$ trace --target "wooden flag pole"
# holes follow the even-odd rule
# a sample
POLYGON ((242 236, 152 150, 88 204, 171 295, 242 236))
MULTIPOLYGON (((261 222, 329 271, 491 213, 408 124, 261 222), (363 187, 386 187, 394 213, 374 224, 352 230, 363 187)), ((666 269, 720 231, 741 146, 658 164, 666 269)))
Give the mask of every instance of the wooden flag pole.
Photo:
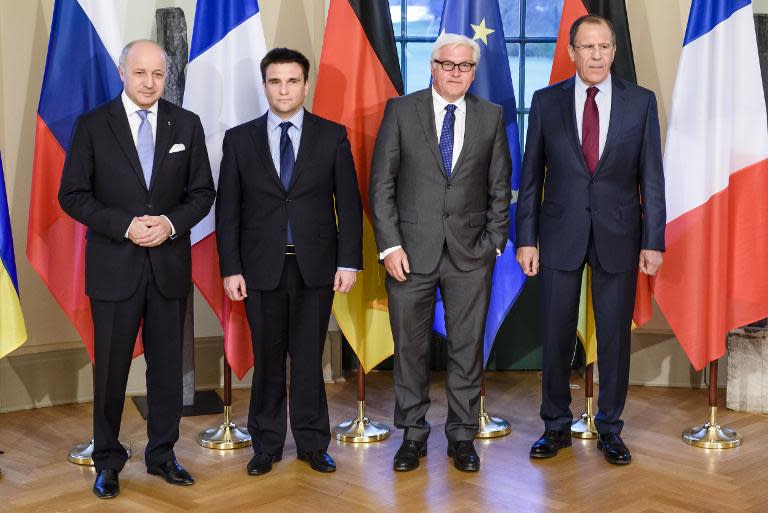
POLYGON ((236 449, 250 446, 252 443, 251 437, 247 431, 237 426, 232 420, 231 414, 232 400, 232 369, 228 362, 225 353, 224 358, 223 376, 224 386, 224 423, 219 426, 202 431, 198 437, 198 443, 203 447, 220 450, 236 449))
POLYGON ((356 418, 342 422, 332 428, 332 432, 337 439, 344 442, 363 443, 385 440, 390 436, 390 429, 387 425, 369 420, 365 413, 365 372, 362 364, 359 358, 357 358, 357 414, 356 418))
POLYGON ((711 449, 721 449, 739 447, 743 441, 743 437, 734 430, 720 426, 717 422, 717 386, 718 360, 710 361, 709 378, 709 421, 703 425, 693 427, 684 431, 681 436, 684 442, 695 447, 711 449))

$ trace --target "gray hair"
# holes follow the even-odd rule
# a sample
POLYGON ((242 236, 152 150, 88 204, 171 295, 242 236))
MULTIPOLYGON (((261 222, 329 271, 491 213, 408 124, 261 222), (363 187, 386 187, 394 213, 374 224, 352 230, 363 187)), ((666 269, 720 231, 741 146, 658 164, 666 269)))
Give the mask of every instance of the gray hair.
POLYGON ((156 46, 160 50, 162 54, 167 68, 168 61, 168 57, 166 51, 155 41, 148 39, 138 39, 128 43, 123 49, 119 57, 119 67, 125 70, 125 64, 128 54, 134 45, 138 43, 150 43, 156 46))
POLYGON ((430 60, 432 61, 436 59, 437 55, 442 48, 449 46, 464 46, 469 47, 472 51, 474 63, 479 65, 481 51, 479 45, 473 40, 463 35, 443 32, 436 40, 432 49, 430 60))

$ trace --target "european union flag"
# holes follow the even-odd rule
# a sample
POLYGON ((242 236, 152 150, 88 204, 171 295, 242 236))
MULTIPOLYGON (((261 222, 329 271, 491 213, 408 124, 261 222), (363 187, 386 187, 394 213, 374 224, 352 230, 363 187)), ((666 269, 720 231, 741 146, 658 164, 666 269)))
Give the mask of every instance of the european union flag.
MULTIPOLYGON (((484 363, 487 363, 496 334, 523 287, 525 276, 515 259, 515 226, 516 200, 520 174, 520 151, 516 104, 498 0, 446 0, 443 9, 440 32, 463 34, 477 41, 481 49, 481 57, 476 70, 476 77, 468 92, 503 106, 512 163, 511 183, 513 198, 510 208, 510 227, 509 239, 502 255, 497 259, 493 274, 492 289, 484 340, 484 363)), ((438 298, 436 308, 434 330, 442 334, 446 333, 442 301, 438 298)))

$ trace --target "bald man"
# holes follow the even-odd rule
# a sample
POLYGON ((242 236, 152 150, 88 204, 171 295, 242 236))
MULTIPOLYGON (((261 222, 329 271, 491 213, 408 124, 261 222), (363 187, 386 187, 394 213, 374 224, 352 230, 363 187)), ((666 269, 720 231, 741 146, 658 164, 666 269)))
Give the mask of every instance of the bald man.
POLYGON ((94 443, 93 460, 98 474, 92 491, 100 498, 113 498, 119 494, 118 476, 128 457, 118 439, 128 377, 134 345, 141 325, 147 369, 146 380, 149 409, 147 421, 148 441, 145 452, 147 471, 175 485, 191 485, 195 480, 176 460, 173 449, 179 435, 179 424, 182 408, 182 338, 186 299, 191 286, 191 260, 190 229, 208 213, 216 197, 202 127, 198 116, 161 99, 165 86, 167 58, 164 51, 153 41, 139 40, 126 45, 120 57, 119 73, 125 88, 117 98, 81 116, 76 126, 63 171, 58 199, 64 212, 86 226, 86 292, 90 298, 94 331, 94 443))

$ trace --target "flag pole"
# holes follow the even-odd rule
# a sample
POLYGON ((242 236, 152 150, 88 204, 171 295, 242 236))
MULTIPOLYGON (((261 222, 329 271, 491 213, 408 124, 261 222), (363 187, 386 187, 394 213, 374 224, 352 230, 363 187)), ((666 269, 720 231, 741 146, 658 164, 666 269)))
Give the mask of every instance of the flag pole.
POLYGON ((362 364, 359 358, 357 358, 357 415, 355 419, 345 421, 338 424, 331 429, 337 440, 344 442, 359 443, 365 443, 379 441, 387 439, 390 435, 390 428, 384 424, 372 421, 365 415, 365 372, 362 364))
POLYGON ((571 432, 572 437, 584 439, 596 439, 598 436, 593 407, 593 396, 594 398, 593 381, 594 363, 590 363, 586 365, 585 378, 585 411, 581 414, 580 418, 572 423, 571 432))
MULTIPOLYGON (((68 451, 67 460, 72 463, 85 466, 94 466, 92 455, 94 447, 94 442, 92 438, 89 442, 80 443, 68 451)), ((129 460, 131 457, 132 453, 130 445, 126 442, 120 441, 120 443, 126 451, 129 460)), ((96 385, 95 374, 95 368, 92 362, 92 379, 93 389, 95 390, 96 385)))
POLYGON ((703 425, 693 427, 682 432, 682 440, 686 443, 695 447, 710 449, 724 449, 737 447, 741 445, 743 441, 743 437, 734 430, 720 426, 717 422, 717 386, 718 360, 714 360, 710 363, 709 382, 709 421, 703 425))
POLYGON ((512 429, 510 424, 507 420, 490 416, 486 411, 486 398, 485 377, 483 373, 481 384, 479 422, 479 428, 475 438, 482 438, 480 439, 501 437, 510 433, 512 429))
POLYGON ((252 444, 251 436, 247 431, 239 427, 233 422, 231 417, 232 395, 232 370, 228 362, 225 353, 224 358, 224 423, 218 427, 210 428, 201 432, 198 437, 198 443, 202 446, 211 449, 224 450, 237 449, 249 446, 252 444))

